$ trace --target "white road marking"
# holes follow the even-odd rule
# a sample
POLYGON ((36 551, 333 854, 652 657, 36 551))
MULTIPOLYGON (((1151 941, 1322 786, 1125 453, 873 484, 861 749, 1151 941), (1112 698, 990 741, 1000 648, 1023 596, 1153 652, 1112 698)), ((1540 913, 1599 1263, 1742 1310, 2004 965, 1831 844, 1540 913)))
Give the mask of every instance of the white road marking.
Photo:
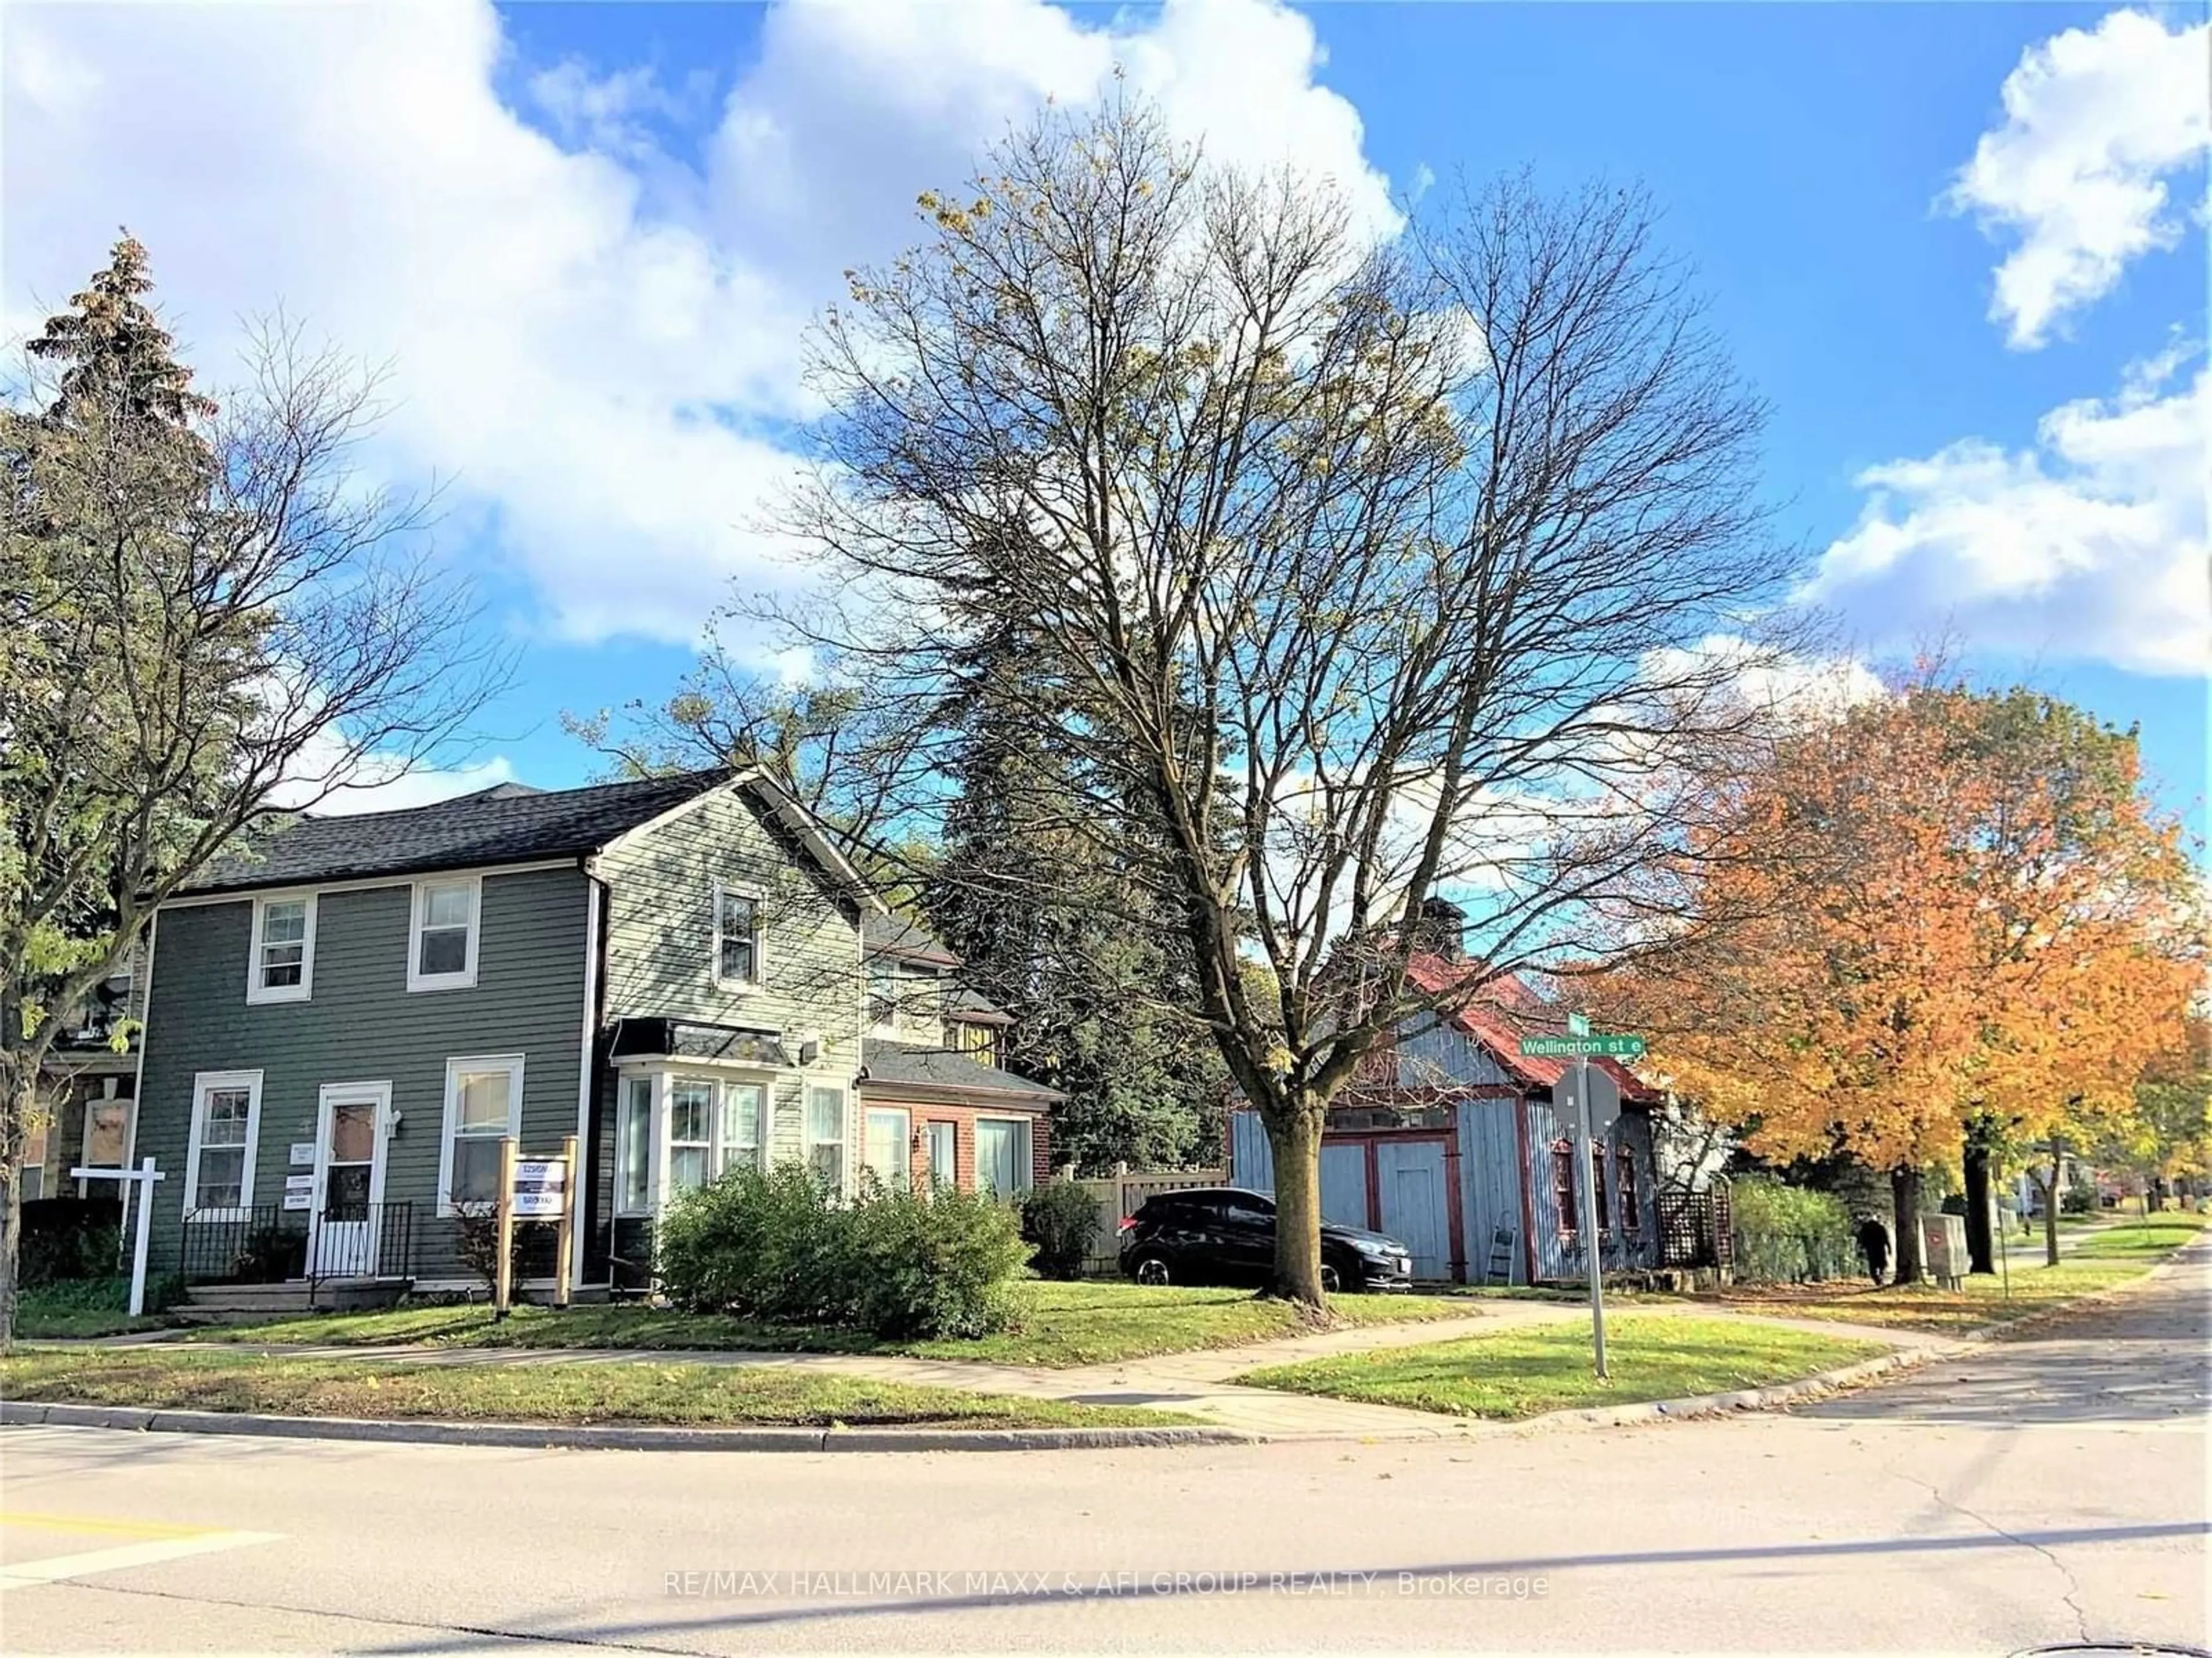
POLYGON ((0 1590, 27 1587, 278 1540, 281 1534, 240 1531, 211 1531, 198 1534, 30 1560, 0 1567, 0 1590))

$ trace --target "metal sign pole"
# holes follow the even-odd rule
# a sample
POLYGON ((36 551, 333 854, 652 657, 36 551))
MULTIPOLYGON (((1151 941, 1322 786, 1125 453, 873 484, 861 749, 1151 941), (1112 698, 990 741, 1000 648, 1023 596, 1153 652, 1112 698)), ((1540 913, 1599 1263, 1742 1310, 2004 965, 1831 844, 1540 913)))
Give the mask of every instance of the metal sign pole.
POLYGON ((1598 1176, 1595 1157, 1588 1055, 1577 1054, 1576 1061, 1576 1089, 1580 1115, 1581 1163, 1583 1167, 1585 1212, 1583 1218, 1593 1328, 1595 1374, 1600 1381, 1608 1380, 1600 1255, 1602 1242, 1596 1223, 1597 1214, 1595 1181, 1598 1176))

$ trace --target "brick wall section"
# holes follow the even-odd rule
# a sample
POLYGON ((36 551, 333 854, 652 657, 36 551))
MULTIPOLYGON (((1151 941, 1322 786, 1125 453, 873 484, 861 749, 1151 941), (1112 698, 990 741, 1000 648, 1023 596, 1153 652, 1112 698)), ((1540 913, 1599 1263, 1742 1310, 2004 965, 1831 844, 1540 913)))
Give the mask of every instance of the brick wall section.
MULTIPOLYGON (((975 1190, 975 1120, 979 1115, 995 1118, 1030 1115, 1031 1123, 1033 1180, 1041 1185, 1051 1176, 1051 1126, 1043 1113, 1030 1114, 1006 1106, 978 1107, 959 1103, 887 1096, 870 1088, 862 1098, 862 1120, 867 1108, 906 1110, 909 1114, 909 1173, 917 1190, 929 1180, 930 1169, 927 1125, 934 1122, 955 1125, 956 1185, 963 1191, 975 1190)), ((855 1143, 855 1158, 864 1153, 865 1140, 855 1143)))

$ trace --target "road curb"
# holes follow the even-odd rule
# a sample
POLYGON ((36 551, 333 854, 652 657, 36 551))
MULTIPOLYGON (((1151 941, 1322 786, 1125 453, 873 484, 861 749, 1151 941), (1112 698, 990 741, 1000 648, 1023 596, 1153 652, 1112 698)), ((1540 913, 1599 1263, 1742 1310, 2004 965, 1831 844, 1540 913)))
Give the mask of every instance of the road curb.
POLYGON ((706 1428, 570 1425, 316 1418, 27 1401, 0 1401, 0 1425, 72 1426, 139 1431, 537 1448, 740 1452, 875 1452, 1104 1449, 1251 1443, 1261 1437, 1233 1429, 1201 1426, 1084 1429, 706 1428))

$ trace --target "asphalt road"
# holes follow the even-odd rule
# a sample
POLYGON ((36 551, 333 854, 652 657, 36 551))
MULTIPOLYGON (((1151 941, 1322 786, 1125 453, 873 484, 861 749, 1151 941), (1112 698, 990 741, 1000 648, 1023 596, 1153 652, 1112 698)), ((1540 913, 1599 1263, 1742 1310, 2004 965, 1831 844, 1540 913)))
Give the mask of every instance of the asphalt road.
POLYGON ((8 1651, 335 1650, 380 1653, 603 1646, 655 1651, 1482 1649, 2002 1652, 2079 1639, 2206 1643, 2206 1337, 2212 1253, 2203 1251, 2142 1293, 2050 1332, 1796 1412, 1612 1430, 1501 1435, 1460 1444, 1297 1445, 1122 1453, 737 1455, 478 1450, 15 1429, 0 1437, 0 1643, 8 1651))

